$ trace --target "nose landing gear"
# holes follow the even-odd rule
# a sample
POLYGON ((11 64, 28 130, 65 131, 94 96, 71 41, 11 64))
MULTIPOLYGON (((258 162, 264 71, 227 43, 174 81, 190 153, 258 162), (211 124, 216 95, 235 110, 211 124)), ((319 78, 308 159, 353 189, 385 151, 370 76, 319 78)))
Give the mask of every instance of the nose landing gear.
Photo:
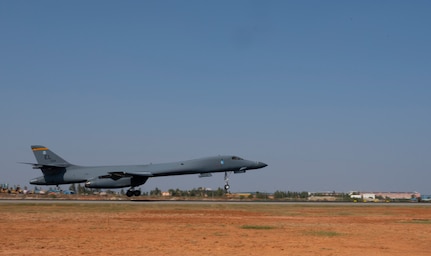
POLYGON ((229 191, 230 187, 229 182, 229 177, 230 173, 226 172, 225 171, 224 179, 225 183, 224 188, 226 194, 230 193, 229 191))

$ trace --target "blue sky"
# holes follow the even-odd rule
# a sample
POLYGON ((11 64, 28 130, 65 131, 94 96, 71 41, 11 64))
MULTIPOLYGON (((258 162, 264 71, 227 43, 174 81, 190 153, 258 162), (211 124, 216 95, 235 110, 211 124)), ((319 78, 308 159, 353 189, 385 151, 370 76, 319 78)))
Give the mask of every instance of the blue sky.
MULTIPOLYGON (((306 191, 415 191, 431 194, 431 114, 431 63, 430 2, 421 1, 186 1, 1 1, 0 6, 0 118, 1 122, 0 183, 28 185, 28 180, 42 173, 18 162, 34 162, 30 144, 43 144, 73 163, 88 165, 130 164, 167 162, 221 154, 236 154, 245 158, 269 163, 267 168, 242 175, 231 175, 232 191, 273 191, 277 190, 306 191)), ((187 189, 201 186, 215 188, 224 186, 222 173, 209 178, 186 176, 151 179, 143 186, 143 190, 176 188, 187 189)))

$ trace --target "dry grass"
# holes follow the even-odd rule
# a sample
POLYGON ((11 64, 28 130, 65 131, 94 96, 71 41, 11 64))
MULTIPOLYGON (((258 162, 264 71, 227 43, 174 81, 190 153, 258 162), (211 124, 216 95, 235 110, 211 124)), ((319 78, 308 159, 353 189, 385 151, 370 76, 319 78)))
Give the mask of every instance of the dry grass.
POLYGON ((275 204, 183 204, 153 203, 149 202, 125 204, 113 202, 101 203, 27 203, 11 204, 0 201, 1 214, 0 255, 176 255, 359 255, 429 255, 428 243, 431 239, 431 207, 418 205, 399 206, 375 205, 328 205, 306 204, 297 205, 275 204))

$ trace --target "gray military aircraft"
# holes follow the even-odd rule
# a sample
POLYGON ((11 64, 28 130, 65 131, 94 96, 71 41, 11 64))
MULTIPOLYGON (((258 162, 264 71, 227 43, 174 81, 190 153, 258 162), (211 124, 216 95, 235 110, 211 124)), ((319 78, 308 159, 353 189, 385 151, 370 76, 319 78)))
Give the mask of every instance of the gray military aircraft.
POLYGON ((85 182, 85 187, 90 188, 117 188, 130 187, 126 193, 128 197, 140 195, 140 190, 136 190, 135 187, 142 185, 150 178, 154 177, 178 175, 193 174, 199 174, 199 177, 210 177, 212 173, 221 172, 225 172, 225 190, 228 191, 230 187, 228 181, 228 177, 230 173, 244 173, 249 170, 262 168, 268 166, 265 163, 247 160, 241 158, 236 156, 229 155, 209 157, 191 160, 167 163, 139 165, 103 166, 91 166, 93 167, 80 166, 69 163, 46 147, 39 145, 32 145, 31 147, 38 164, 30 163, 25 163, 33 165, 33 169, 41 169, 43 176, 30 180, 30 184, 39 185, 57 185, 64 184, 81 183, 85 182))

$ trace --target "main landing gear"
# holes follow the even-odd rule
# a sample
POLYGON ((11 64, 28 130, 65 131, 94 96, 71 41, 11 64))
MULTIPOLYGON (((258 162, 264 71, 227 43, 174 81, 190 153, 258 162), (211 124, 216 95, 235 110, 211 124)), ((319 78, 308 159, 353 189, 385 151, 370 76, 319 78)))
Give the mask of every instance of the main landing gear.
POLYGON ((230 193, 229 190, 230 189, 229 180, 230 173, 226 172, 225 171, 224 179, 225 183, 224 188, 226 194, 230 193))
POLYGON ((139 190, 135 190, 135 188, 134 187, 130 188, 128 191, 127 189, 126 195, 129 197, 135 196, 139 196, 141 195, 141 191, 139 190))

